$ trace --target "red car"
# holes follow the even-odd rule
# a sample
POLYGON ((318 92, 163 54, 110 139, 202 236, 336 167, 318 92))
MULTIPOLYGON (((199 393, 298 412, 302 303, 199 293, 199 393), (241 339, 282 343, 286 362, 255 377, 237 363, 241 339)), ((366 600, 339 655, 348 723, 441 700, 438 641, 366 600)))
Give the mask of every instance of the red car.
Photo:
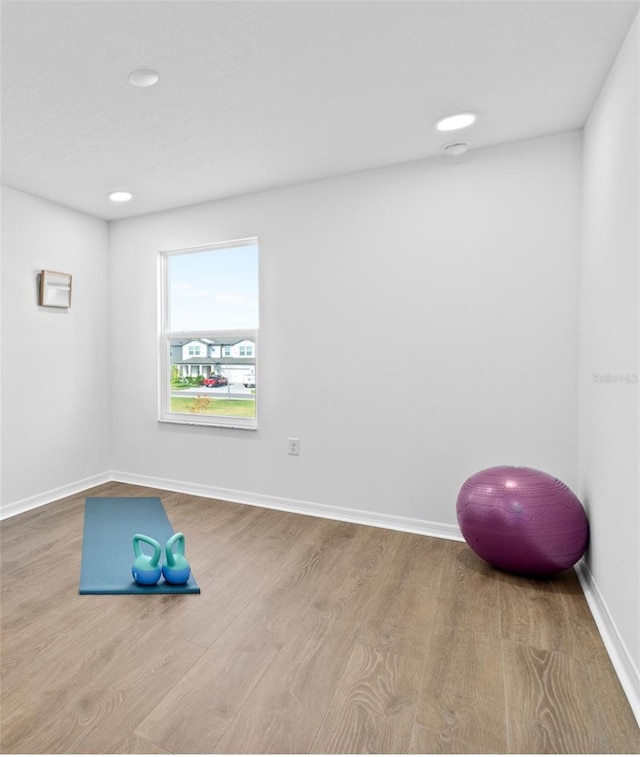
POLYGON ((228 380, 225 376, 213 375, 212 376, 205 378, 203 384, 205 386, 213 387, 216 386, 224 386, 228 384, 228 380))

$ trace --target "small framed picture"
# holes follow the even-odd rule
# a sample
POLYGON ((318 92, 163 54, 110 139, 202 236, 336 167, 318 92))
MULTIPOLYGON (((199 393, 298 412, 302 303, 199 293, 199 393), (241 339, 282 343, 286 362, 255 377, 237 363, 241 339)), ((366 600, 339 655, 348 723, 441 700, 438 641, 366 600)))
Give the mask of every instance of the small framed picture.
POLYGON ((42 270, 40 276, 39 299, 39 305, 48 307, 69 308, 71 299, 71 288, 72 278, 71 274, 42 270))

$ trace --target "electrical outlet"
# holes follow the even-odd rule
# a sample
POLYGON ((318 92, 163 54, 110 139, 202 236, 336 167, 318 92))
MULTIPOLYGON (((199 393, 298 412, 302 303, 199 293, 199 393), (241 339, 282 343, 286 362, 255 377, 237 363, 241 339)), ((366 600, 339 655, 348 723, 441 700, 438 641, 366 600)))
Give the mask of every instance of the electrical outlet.
POLYGON ((300 455, 300 438, 288 438, 288 455, 300 455))

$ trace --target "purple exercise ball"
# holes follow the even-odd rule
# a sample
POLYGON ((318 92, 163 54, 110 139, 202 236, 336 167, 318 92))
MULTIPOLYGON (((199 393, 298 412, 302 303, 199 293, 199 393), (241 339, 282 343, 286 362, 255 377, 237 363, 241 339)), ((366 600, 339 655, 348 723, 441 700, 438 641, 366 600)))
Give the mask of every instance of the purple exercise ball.
POLYGON ((574 493, 561 481, 541 471, 526 467, 498 466, 480 471, 469 478, 463 485, 458 496, 456 509, 458 522, 463 536, 471 549, 480 557, 497 568, 517 574, 535 576, 550 575, 570 568, 581 558, 587 547, 589 536, 589 525, 585 511, 574 493))

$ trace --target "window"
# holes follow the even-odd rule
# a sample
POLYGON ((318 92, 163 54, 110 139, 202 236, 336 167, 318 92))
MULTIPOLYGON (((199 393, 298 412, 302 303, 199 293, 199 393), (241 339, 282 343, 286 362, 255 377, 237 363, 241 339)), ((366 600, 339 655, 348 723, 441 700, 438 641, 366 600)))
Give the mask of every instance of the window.
POLYGON ((161 314, 159 359, 160 373, 159 421, 257 429, 256 390, 259 298, 258 283, 258 244, 256 238, 200 247, 161 252, 160 310, 161 314))

